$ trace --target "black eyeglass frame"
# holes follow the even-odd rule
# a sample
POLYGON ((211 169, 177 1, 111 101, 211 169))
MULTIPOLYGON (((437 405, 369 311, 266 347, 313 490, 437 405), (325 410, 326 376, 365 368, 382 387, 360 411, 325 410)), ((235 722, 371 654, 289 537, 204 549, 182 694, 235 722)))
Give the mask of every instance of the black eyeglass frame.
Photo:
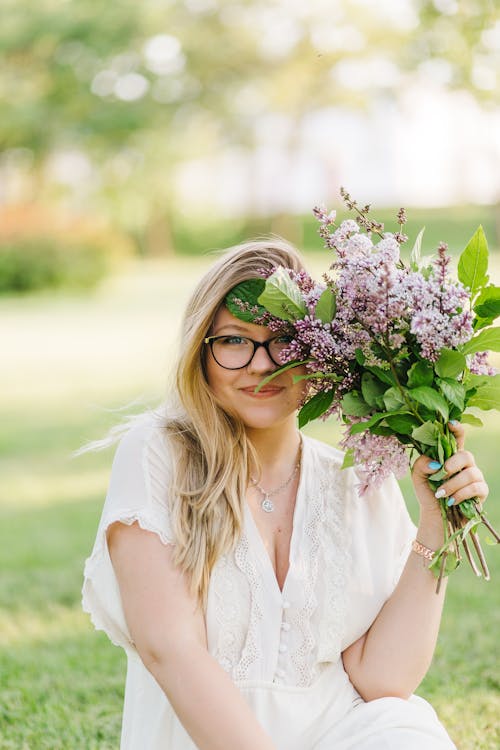
POLYGON ((226 367, 219 362, 216 357, 213 350, 213 345, 215 341, 226 338, 230 338, 232 334, 227 334, 223 335, 206 337, 203 343, 209 345, 213 357, 217 364, 224 369, 233 370, 243 369, 249 365, 255 355, 256 350, 260 347, 263 347, 271 360, 276 366, 280 367, 284 364, 281 362, 276 362, 272 356, 269 349, 270 344, 277 339, 282 338, 283 334, 273 337, 262 342, 261 341, 257 341, 246 336, 232 335, 245 340, 251 342, 253 346, 253 351, 246 364, 238 367, 226 367))

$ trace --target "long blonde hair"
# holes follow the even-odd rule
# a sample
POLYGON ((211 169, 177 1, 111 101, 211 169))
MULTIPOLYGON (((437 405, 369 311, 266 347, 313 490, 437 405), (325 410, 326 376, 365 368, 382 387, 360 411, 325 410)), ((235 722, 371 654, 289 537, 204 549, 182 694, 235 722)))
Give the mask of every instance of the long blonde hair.
POLYGON ((256 457, 240 420, 222 409, 208 385, 204 371, 205 346, 203 342, 226 295, 237 284, 260 275, 259 270, 281 265, 300 271, 304 263, 293 246, 280 239, 250 241, 231 248, 223 254, 202 278, 188 302, 181 328, 181 346, 175 373, 175 387, 178 403, 177 411, 167 416, 166 427, 172 449, 173 479, 171 501, 171 519, 176 540, 175 562, 189 577, 192 592, 196 594, 201 602, 205 602, 211 572, 218 558, 234 546, 242 530, 245 495, 250 467, 256 464, 256 457))

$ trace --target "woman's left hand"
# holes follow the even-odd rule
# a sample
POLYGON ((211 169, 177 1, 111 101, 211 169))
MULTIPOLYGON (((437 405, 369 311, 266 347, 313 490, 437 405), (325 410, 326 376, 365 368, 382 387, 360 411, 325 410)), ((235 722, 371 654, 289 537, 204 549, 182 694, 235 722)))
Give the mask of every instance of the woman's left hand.
MULTIPOLYGON (((477 498, 481 506, 488 495, 489 489, 481 471, 476 464, 473 454, 468 451, 464 450, 464 426, 458 423, 448 425, 457 442, 457 452, 445 461, 444 467, 448 475, 438 489, 441 498, 447 498, 447 505, 457 504, 469 498, 477 498)), ((412 478, 416 494, 421 508, 421 512, 427 515, 437 514, 441 517, 439 504, 428 480, 438 469, 427 456, 420 456, 413 465, 412 478)))

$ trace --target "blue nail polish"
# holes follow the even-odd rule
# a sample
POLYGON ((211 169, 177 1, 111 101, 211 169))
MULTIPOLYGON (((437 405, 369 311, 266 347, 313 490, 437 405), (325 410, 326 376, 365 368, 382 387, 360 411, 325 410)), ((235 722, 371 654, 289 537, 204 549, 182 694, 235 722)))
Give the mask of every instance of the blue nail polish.
POLYGON ((430 461, 428 465, 428 468, 434 471, 435 471, 439 470, 442 466, 441 463, 440 463, 436 461, 430 461))
POLYGON ((448 507, 452 506, 455 502, 455 498, 452 496, 450 497, 449 497, 447 501, 447 505, 448 507))
POLYGON ((453 426, 456 426, 460 423, 456 420, 450 420, 450 424, 453 426))

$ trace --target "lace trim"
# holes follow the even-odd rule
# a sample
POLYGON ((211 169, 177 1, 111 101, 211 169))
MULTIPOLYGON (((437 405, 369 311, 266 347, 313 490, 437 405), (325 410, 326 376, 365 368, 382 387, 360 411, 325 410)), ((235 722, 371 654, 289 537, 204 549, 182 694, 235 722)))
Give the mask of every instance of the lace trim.
POLYGON ((238 609, 237 604, 238 595, 242 593, 237 587, 234 574, 234 565, 227 555, 223 555, 218 561, 212 572, 210 586, 213 593, 215 604, 214 608, 217 625, 217 642, 214 657, 227 672, 231 673, 238 661, 241 653, 244 640, 244 635, 241 620, 241 614, 238 609))
POLYGON ((250 615, 246 637, 240 660, 233 670, 233 679, 239 681, 248 679, 248 673, 251 666, 259 656, 258 639, 259 624, 263 617, 263 608, 261 589, 261 578, 251 557, 248 539, 246 531, 241 537, 235 551, 234 557, 236 565, 245 576, 249 583, 251 599, 250 606, 250 615))
POLYGON ((316 476, 321 477, 315 489, 317 494, 307 501, 307 520, 304 531, 307 541, 303 546, 306 576, 303 582, 303 599, 301 607, 290 612, 290 623, 301 636, 300 646, 290 655, 296 673, 295 684, 302 687, 308 687, 316 680, 326 664, 339 658, 345 610, 345 588, 349 554, 344 536, 345 500, 348 488, 338 465, 329 459, 325 462, 320 459, 321 465, 316 468, 316 476), (321 596, 321 606, 318 607, 318 588, 325 586, 327 596, 321 596), (317 581, 320 565, 327 573, 323 582, 317 581))
POLYGON ((302 604, 299 608, 291 610, 289 617, 290 624, 301 636, 301 642, 298 648, 291 653, 291 660, 296 674, 295 685, 302 687, 307 687, 313 682, 318 673, 317 668, 313 666, 315 661, 313 654, 316 643, 313 631, 313 615, 318 605, 316 591, 320 546, 320 527, 323 520, 322 505, 323 507, 322 496, 321 492, 312 499, 307 499, 307 513, 309 517, 305 525, 304 533, 307 543, 303 544, 304 566, 305 575, 302 582, 303 588, 303 597, 302 604))
POLYGON ((325 560, 325 568, 330 573, 325 579, 326 594, 323 611, 318 628, 319 638, 318 662, 335 662, 340 656, 347 612, 346 591, 347 578, 351 559, 351 548, 350 539, 346 538, 346 504, 353 489, 351 477, 347 470, 342 470, 338 467, 331 467, 329 474, 320 482, 321 494, 325 499, 327 523, 323 525, 323 545, 325 560))
POLYGON ((215 615, 218 625, 217 641, 214 656, 224 669, 231 674, 233 681, 242 681, 252 678, 249 674, 251 666, 262 656, 260 646, 260 623, 263 618, 262 587, 261 578, 253 561, 246 532, 243 532, 232 555, 224 556, 219 560, 212 574, 211 587, 213 591, 215 615), (238 570, 243 576, 243 581, 247 584, 244 591, 238 581, 238 570), (243 617, 242 609, 248 603, 248 618, 243 617))

